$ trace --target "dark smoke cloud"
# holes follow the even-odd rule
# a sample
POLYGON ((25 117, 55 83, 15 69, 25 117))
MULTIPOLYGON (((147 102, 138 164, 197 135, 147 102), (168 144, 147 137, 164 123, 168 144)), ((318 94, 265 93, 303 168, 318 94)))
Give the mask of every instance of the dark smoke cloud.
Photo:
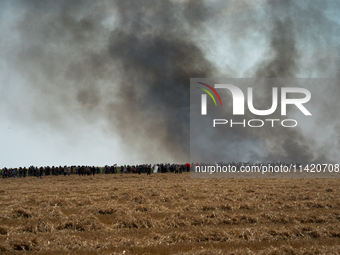
MULTIPOLYGON (((226 25, 226 30, 220 29, 221 34, 229 32, 234 44, 232 47, 236 53, 242 55, 243 46, 241 42, 258 34, 266 39, 267 46, 264 53, 257 62, 246 73, 246 77, 269 78, 286 78, 275 84, 273 80, 268 80, 266 84, 255 83, 249 85, 254 88, 254 105, 256 109, 269 109, 272 101, 272 87, 294 86, 288 78, 306 78, 335 77, 337 70, 337 55, 338 43, 334 31, 339 31, 339 24, 327 15, 329 8, 336 8, 338 3, 331 1, 327 1, 328 6, 322 5, 320 1, 313 1, 307 2, 270 0, 265 2, 262 9, 263 13, 255 15, 247 13, 238 15, 235 19, 226 25), (325 59, 327 55, 329 66, 325 67, 320 66, 325 59)), ((210 145, 215 147, 214 152, 219 151, 221 155, 210 155, 215 157, 222 156, 230 160, 246 158, 250 161, 291 161, 307 163, 316 162, 335 162, 334 154, 328 152, 338 149, 329 141, 321 147, 316 133, 308 133, 300 127, 289 129, 281 127, 274 128, 244 128, 223 130, 214 137, 209 137, 214 141, 227 141, 228 147, 224 143, 216 150, 216 144, 210 145), (268 154, 263 153, 263 144, 268 154), (258 150, 254 149, 257 145, 258 150)), ((320 128, 331 127, 333 138, 338 137, 337 124, 339 119, 336 104, 336 97, 340 92, 340 88, 335 80, 331 85, 319 79, 320 85, 310 84, 308 88, 312 90, 312 99, 308 107, 317 105, 313 110, 313 119, 315 132, 320 128)), ((227 119, 232 119, 238 121, 258 118, 248 111, 245 116, 239 119, 228 112, 227 119)), ((269 117, 273 119, 281 119, 280 106, 278 111, 269 117)), ((297 113, 288 109, 288 118, 297 113)), ((229 102, 228 109, 232 109, 231 96, 229 102)), ((317 132, 324 136, 326 132, 317 132)), ((239 83, 235 79, 235 84, 239 83)), ((246 86, 243 91, 246 92, 246 86)))
MULTIPOLYGON (((315 41, 316 32, 320 32, 319 36, 323 39, 330 40, 334 35, 328 35, 321 31, 318 23, 327 20, 326 14, 320 9, 320 5, 317 1, 301 6, 295 1, 268 1, 268 8, 265 10, 268 18, 268 23, 271 27, 268 34, 270 46, 267 52, 269 58, 260 62, 256 67, 255 77, 274 78, 295 78, 304 77, 308 78, 309 74, 301 74, 301 70, 304 66, 301 59, 304 54, 309 54, 308 49, 303 47, 306 41, 312 42, 313 46, 313 50, 320 51, 317 48, 320 39, 315 41), (311 38, 311 32, 314 36, 311 38)), ((307 163, 314 162, 329 162, 332 160, 326 156, 327 150, 316 149, 314 137, 308 137, 301 128, 286 130, 281 128, 277 129, 268 129, 262 134, 255 134, 272 146, 267 159, 274 161, 282 159, 286 161, 291 160, 307 163)), ((270 92, 272 86, 269 81, 265 86, 265 92, 270 92)), ((325 113, 314 112, 314 118, 319 118, 325 113)), ((329 21, 328 24, 338 29, 338 25, 329 21)), ((280 115, 276 114, 271 117, 280 119, 280 115)), ((328 111, 328 109, 319 107, 320 111, 328 111)), ((291 86, 283 81, 282 86, 291 86)), ((268 100, 272 94, 267 95, 268 100)), ((268 107, 258 109, 268 109, 268 107)), ((318 97, 315 93, 312 95, 318 97)), ((340 92, 340 88, 336 89, 340 92)), ((317 67, 312 68, 317 70, 317 67)), ((330 102, 335 102, 331 99, 330 102)), ((312 102, 317 104, 317 101, 312 102)))
POLYGON ((189 85, 190 77, 204 77, 213 76, 214 67, 206 58, 204 53, 195 43, 190 31, 199 28, 208 17, 208 11, 203 3, 198 1, 183 3, 150 0, 141 2, 133 1, 18 1, 17 6, 26 10, 23 17, 16 27, 21 39, 13 64, 19 71, 38 98, 31 104, 34 121, 44 123, 67 122, 72 123, 64 125, 64 129, 81 125, 85 122, 107 121, 107 127, 121 138, 122 149, 138 153, 147 161, 158 159, 164 161, 176 160, 185 162, 188 158, 189 100, 189 85), (51 110, 51 104, 57 108, 51 110))
MULTIPOLYGON (((294 5, 294 1, 269 1, 266 13, 271 27, 268 35, 270 42, 269 49, 267 53, 270 58, 261 62, 256 66, 256 77, 271 78, 297 78, 299 71, 299 65, 300 55, 297 46, 298 35, 295 34, 294 27, 294 19, 291 15, 294 5)), ((271 144, 271 149, 269 154, 266 159, 271 161, 284 160, 284 161, 291 160, 297 162, 311 162, 315 159, 310 147, 310 141, 303 135, 302 130, 298 128, 288 130, 281 127, 276 129, 267 129, 261 133, 257 132, 255 136, 259 135, 267 144, 271 144)), ((265 91, 265 98, 271 101, 271 93, 273 85, 269 81, 262 90, 265 91)), ((282 118, 278 112, 270 117, 277 120, 282 118)), ((257 104, 261 107, 256 109, 268 109, 268 104, 266 108, 261 108, 265 104, 257 104)), ((258 103, 262 98, 257 98, 258 103)), ((280 86, 290 86, 283 84, 280 86)))
MULTIPOLYGON (((230 71, 220 70, 209 59, 210 46, 202 47, 201 41, 206 40, 207 44, 224 36, 233 38, 233 45, 225 51, 233 51, 235 56, 244 54, 249 46, 246 39, 257 34, 267 43, 265 53, 244 75, 239 71, 238 76, 270 78, 311 77, 329 77, 339 70, 339 56, 334 57, 327 51, 339 49, 335 35, 324 28, 331 27, 333 31, 340 32, 337 23, 327 17, 323 1, 311 1, 307 3, 283 0, 257 1, 262 5, 241 3, 235 11, 226 3, 218 1, 159 1, 155 0, 137 1, 88 1, 84 0, 68 1, 49 1, 27 0, 12 2, 18 12, 18 21, 13 28, 19 39, 14 42, 9 49, 11 57, 7 57, 7 64, 19 72, 28 92, 21 100, 30 109, 29 124, 34 127, 42 124, 71 136, 83 125, 105 122, 105 129, 120 136, 121 150, 140 155, 142 161, 187 161, 189 152, 189 78, 198 77, 203 78, 216 76, 231 77, 230 71), (332 71, 323 64, 324 59, 331 61, 332 71), (309 46, 305 48, 305 42, 310 42, 309 46), (315 60, 312 65, 307 59, 315 60)), ((278 128, 269 131, 239 130, 228 133, 227 138, 233 143, 260 140, 270 152, 266 157, 255 151, 251 152, 250 160, 277 160, 312 161, 326 158, 324 151, 315 151, 314 140, 306 137, 299 128, 289 131, 278 128)), ((271 101, 271 84, 264 84, 255 89, 255 108, 266 109, 271 106, 264 103, 265 99, 271 101), (267 93, 257 93, 256 89, 267 93)), ((327 10, 338 7, 336 2, 328 1, 327 10)), ((247 118, 253 118, 248 112, 247 118)))

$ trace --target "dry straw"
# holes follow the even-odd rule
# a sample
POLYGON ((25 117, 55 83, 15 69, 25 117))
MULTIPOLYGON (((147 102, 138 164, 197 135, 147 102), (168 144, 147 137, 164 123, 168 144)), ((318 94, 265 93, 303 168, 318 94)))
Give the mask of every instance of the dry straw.
POLYGON ((1 180, 0 201, 0 251, 5 254, 17 251, 27 251, 31 254, 58 254, 62 253, 81 254, 245 254, 340 254, 340 218, 339 179, 191 179, 188 174, 155 174, 150 176, 126 174, 123 175, 97 175, 90 178, 75 176, 55 176, 42 179, 33 178, 1 180))

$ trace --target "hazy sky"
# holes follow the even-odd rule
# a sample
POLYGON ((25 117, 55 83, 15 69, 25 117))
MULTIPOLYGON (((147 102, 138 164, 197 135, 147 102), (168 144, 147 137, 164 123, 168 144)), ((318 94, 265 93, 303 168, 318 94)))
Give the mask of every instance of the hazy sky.
MULTIPOLYGON (((236 0, 227 1, 217 0, 195 1, 174 0, 164 1, 153 0, 141 1, 78 0, 74 1, 2 0, 0 4, 0 96, 0 168, 36 165, 94 165, 172 162, 186 162, 188 158, 189 88, 190 78, 223 77, 245 78, 260 77, 334 78, 339 76, 340 1, 236 0)), ((329 88, 319 88, 320 94, 330 97, 313 106, 318 114, 313 121, 302 126, 307 132, 318 136, 313 150, 324 150, 320 155, 329 154, 331 159, 335 160, 340 147, 337 99, 340 92, 336 86, 329 88)))

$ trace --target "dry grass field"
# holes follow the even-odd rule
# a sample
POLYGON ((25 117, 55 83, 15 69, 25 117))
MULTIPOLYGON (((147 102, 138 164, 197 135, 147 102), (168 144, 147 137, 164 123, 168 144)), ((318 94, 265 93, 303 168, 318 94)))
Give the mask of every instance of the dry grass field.
POLYGON ((39 254, 340 254, 340 216, 339 179, 192 179, 188 173, 178 175, 169 173, 146 175, 125 174, 88 176, 46 177, 39 179, 33 177, 17 179, 0 179, 0 254, 20 253, 39 254))

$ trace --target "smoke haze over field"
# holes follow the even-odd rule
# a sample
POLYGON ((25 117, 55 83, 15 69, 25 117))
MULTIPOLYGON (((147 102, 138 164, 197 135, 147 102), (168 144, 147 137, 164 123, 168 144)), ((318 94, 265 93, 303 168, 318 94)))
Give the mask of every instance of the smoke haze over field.
MULTIPOLYGON (((1 35, 0 81, 1 149, 0 166, 79 164, 101 165, 118 163, 171 162, 186 162, 189 157, 189 92, 190 78, 226 77, 243 78, 255 77, 270 78, 331 78, 339 76, 340 65, 339 48, 339 1, 235 1, 155 1, 111 1, 107 0, 91 1, 58 1, 18 0, 0 2, 1 35)), ((323 88, 314 85, 324 97, 314 104, 313 120, 288 133, 275 131, 268 133, 239 131, 237 136, 242 135, 248 145, 255 139, 262 141, 264 145, 260 153, 253 151, 247 160, 275 160, 279 159, 309 161, 318 160, 334 160, 340 147, 338 134, 339 118, 337 99, 340 89, 336 86, 323 88)), ((271 89, 260 97, 270 98, 271 89)), ((268 105, 258 104, 257 109, 268 105)))

